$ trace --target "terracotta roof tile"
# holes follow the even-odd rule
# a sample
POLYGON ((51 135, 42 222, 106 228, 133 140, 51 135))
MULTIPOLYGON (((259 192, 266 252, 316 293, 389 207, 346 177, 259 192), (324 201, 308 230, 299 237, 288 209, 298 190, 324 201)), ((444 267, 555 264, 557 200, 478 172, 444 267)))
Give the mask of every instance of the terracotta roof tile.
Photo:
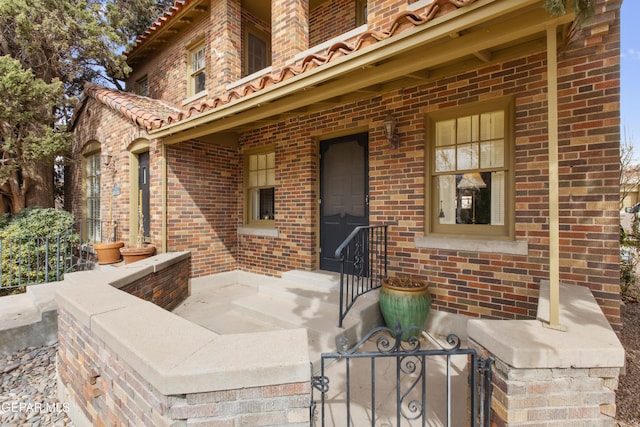
MULTIPOLYGON (((425 7, 422 13, 403 12, 396 15, 387 32, 370 30, 359 35, 352 44, 345 42, 336 43, 328 48, 323 54, 311 54, 300 61, 298 65, 285 66, 279 72, 262 76, 242 86, 229 91, 227 93, 202 102, 185 110, 181 110, 161 101, 139 96, 129 93, 106 88, 95 84, 87 83, 85 87, 85 93, 116 110, 135 123, 151 131, 189 118, 214 109, 278 83, 316 68, 410 29, 424 24, 439 16, 457 8, 472 3, 476 0, 437 0, 425 7)), ((175 16, 190 0, 176 1, 175 6, 156 22, 145 34, 155 31, 165 22, 175 16)))
POLYGON ((143 127, 148 130, 156 129, 166 122, 167 118, 173 115, 180 114, 181 110, 163 101, 104 87, 93 83, 86 83, 84 87, 84 93, 93 98, 119 112, 136 124, 143 127))
POLYGON ((143 45, 152 35, 170 22, 187 6, 194 0, 176 0, 174 5, 168 8, 145 32, 138 36, 134 42, 133 46, 127 54, 131 54, 143 45))

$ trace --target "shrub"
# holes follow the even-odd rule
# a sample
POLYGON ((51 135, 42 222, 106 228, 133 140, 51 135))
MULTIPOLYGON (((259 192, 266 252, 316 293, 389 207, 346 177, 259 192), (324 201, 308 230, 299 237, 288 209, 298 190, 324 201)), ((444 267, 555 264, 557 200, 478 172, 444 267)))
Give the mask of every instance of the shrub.
POLYGON ((13 287, 56 280, 56 272, 64 272, 65 266, 71 263, 73 245, 79 241, 79 235, 72 233, 73 217, 69 212, 54 209, 28 208, 15 215, 0 232, 0 245, 2 268, 0 283, 2 287, 13 287))

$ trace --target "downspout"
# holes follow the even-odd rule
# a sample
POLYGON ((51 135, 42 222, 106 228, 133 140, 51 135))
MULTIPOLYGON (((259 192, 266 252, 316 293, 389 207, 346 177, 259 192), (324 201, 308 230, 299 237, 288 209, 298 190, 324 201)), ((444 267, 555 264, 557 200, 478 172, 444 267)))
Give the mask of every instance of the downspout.
POLYGON ((548 103, 548 129, 549 193, 549 280, 550 284, 549 305, 549 322, 547 326, 552 329, 567 330, 560 325, 559 316, 559 193, 558 136, 558 77, 557 72, 558 68, 557 59, 557 23, 553 23, 546 28, 547 49, 548 103))

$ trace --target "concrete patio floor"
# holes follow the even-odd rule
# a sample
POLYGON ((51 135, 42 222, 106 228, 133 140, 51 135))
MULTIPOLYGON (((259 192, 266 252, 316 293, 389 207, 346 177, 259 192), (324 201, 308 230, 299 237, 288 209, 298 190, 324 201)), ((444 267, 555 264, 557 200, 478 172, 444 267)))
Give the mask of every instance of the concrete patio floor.
MULTIPOLYGON (((174 313, 219 334, 239 334, 283 329, 306 328, 308 332, 310 358, 315 376, 320 374, 321 354, 336 352, 335 337, 344 331, 336 327, 338 310, 335 300, 338 293, 335 275, 321 273, 321 279, 316 284, 304 277, 306 284, 294 284, 294 276, 283 280, 244 275, 245 280, 221 279, 214 277, 192 280, 190 297, 175 309, 174 313)), ((396 420, 396 358, 378 358, 375 363, 375 393, 376 397, 375 424, 371 420, 372 371, 370 359, 352 359, 348 362, 351 380, 349 417, 353 426, 375 425, 380 426, 422 426, 422 419, 409 421, 402 417, 400 425, 396 420)), ((463 426, 467 424, 468 387, 467 382, 467 355, 451 357, 448 368, 446 357, 430 357, 426 365, 427 426, 463 426), (451 411, 447 413, 447 398, 452 400, 451 411), (451 374, 450 385, 446 379, 447 368, 451 374), (451 392, 447 396, 447 386, 451 392)), ((324 426, 345 426, 347 417, 346 399, 346 360, 326 359, 324 375, 330 379, 330 388, 325 397, 324 426)), ((447 347, 439 338, 424 333, 421 341, 423 350, 447 347)), ((380 324, 381 318, 373 319, 370 314, 364 325, 360 325, 360 335, 364 336, 371 328, 380 324)), ((315 425, 322 426, 321 393, 314 389, 314 399, 318 405, 315 425)), ((362 306, 377 306, 377 291, 363 296, 362 306)), ((406 392, 416 376, 405 375, 401 383, 402 393, 406 392)), ((371 338, 357 351, 376 352, 375 341, 371 338)), ((420 396, 415 391, 408 396, 412 399, 420 396)), ((357 341, 352 338, 349 345, 354 346, 357 341)))

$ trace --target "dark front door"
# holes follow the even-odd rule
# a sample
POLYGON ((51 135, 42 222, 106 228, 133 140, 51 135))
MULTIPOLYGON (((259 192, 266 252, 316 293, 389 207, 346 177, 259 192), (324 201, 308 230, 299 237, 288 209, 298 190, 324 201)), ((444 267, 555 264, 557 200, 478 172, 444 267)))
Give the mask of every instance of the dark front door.
POLYGON ((334 257, 335 251, 356 226, 368 225, 368 134, 359 134, 351 136, 322 141, 320 146, 321 162, 320 169, 321 193, 320 216, 320 270, 339 271, 339 262, 334 257))
POLYGON ((138 210, 141 206, 142 219, 143 241, 146 242, 149 240, 150 232, 150 194, 149 159, 149 152, 143 152, 138 155, 138 162, 139 166, 138 173, 138 183, 139 193, 138 195, 139 201, 138 210))

